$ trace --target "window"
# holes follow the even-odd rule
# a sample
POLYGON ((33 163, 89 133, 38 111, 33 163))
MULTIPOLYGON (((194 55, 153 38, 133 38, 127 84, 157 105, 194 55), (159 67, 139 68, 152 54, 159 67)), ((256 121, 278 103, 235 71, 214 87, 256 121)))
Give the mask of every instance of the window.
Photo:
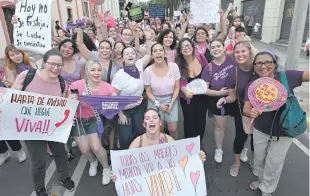
POLYGON ((89 7, 88 2, 84 1, 84 16, 90 17, 88 16, 90 16, 89 13, 89 7))
POLYGON ((67 18, 68 21, 66 22, 72 22, 73 20, 72 13, 72 9, 71 8, 67 8, 67 12, 68 20, 67 18))

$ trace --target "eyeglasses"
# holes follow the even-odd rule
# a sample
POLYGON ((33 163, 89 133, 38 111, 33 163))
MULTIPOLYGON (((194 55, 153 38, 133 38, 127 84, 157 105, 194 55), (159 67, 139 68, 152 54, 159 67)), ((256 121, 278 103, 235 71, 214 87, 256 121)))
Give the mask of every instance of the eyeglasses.
POLYGON ((122 34, 123 36, 130 37, 134 35, 131 34, 122 34))
POLYGON ((45 62, 48 64, 53 68, 57 66, 57 68, 63 68, 64 66, 64 64, 62 63, 57 63, 49 62, 45 62))
POLYGON ((189 44, 185 45, 182 45, 181 48, 184 49, 191 48, 193 47, 189 44))
POLYGON ((264 65, 267 67, 271 67, 273 65, 274 61, 266 61, 264 62, 258 62, 254 63, 254 66, 258 68, 262 67, 264 65))

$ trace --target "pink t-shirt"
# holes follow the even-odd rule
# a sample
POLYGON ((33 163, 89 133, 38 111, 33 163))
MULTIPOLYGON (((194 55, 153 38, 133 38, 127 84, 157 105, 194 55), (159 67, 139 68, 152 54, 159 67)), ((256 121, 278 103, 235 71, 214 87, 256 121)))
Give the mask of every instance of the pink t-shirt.
POLYGON ((168 62, 175 62, 176 57, 177 53, 177 51, 176 50, 172 50, 170 51, 166 51, 165 53, 165 57, 166 57, 168 62))
MULTIPOLYGON (((114 88, 109 84, 105 82, 102 81, 100 86, 99 89, 93 90, 91 91, 91 95, 98 95, 109 96, 116 95, 114 88)), ((80 102, 80 105, 77 110, 77 117, 83 118, 87 118, 94 117, 94 115, 93 108, 87 104, 83 102, 80 102)), ((87 95, 86 85, 85 84, 85 80, 79 80, 72 83, 69 88, 69 93, 71 90, 72 89, 78 89, 79 96, 80 95, 87 95)))
POLYGON ((159 77, 155 75, 152 69, 152 66, 147 67, 144 72, 144 85, 150 86, 154 95, 156 96, 160 96, 173 94, 176 81, 180 79, 181 77, 180 71, 178 66, 176 63, 170 62, 168 63, 169 69, 169 70, 165 77, 159 77))

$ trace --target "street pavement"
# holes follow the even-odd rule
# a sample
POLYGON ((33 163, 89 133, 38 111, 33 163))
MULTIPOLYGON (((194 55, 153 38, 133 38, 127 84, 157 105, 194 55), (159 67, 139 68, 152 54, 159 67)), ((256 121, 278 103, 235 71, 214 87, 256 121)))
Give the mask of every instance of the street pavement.
MULTIPOLYGON (((207 162, 205 167, 208 196, 260 196, 259 192, 250 190, 248 186, 250 182, 256 179, 251 172, 248 163, 243 163, 238 178, 230 177, 229 170, 233 160, 233 150, 232 150, 234 134, 233 118, 229 118, 226 129, 223 148, 224 152, 223 164, 216 164, 213 158, 215 147, 214 136, 213 132, 214 128, 214 121, 208 118, 205 136, 203 142, 207 155, 207 162)), ((292 143, 287 156, 278 188, 274 196, 309 196, 309 156, 294 143, 292 143)), ((30 173, 30 163, 29 159, 22 164, 18 163, 15 157, 16 153, 11 152, 12 158, 0 168, 0 196, 32 196, 32 185, 30 173)), ((69 193, 65 192, 62 196, 83 196, 87 195, 96 196, 116 196, 113 182, 106 186, 101 185, 101 168, 96 177, 88 177, 88 171, 89 165, 76 149, 73 150, 76 156, 69 166, 70 170, 70 174, 76 183, 77 189, 73 192, 69 193)), ((51 163, 51 156, 47 163, 48 169, 46 179, 48 188, 53 187, 57 191, 64 192, 60 185, 54 162, 51 163)))

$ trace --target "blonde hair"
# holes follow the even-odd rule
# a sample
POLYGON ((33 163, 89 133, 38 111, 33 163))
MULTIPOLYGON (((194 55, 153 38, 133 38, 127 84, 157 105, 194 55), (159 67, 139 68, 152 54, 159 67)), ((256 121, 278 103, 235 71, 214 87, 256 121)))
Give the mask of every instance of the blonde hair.
MULTIPOLYGON (((250 56, 251 60, 253 60, 257 52, 257 51, 252 45, 249 40, 242 40, 244 41, 240 41, 236 43, 234 47, 233 52, 235 52, 235 50, 238 45, 242 45, 248 48, 250 52, 250 56)), ((233 55, 235 58, 234 54, 233 55)))
POLYGON ((85 75, 87 80, 88 78, 87 79, 88 75, 89 71, 90 72, 93 65, 98 64, 99 64, 102 70, 104 69, 102 65, 101 65, 99 61, 88 60, 85 67, 85 75))

